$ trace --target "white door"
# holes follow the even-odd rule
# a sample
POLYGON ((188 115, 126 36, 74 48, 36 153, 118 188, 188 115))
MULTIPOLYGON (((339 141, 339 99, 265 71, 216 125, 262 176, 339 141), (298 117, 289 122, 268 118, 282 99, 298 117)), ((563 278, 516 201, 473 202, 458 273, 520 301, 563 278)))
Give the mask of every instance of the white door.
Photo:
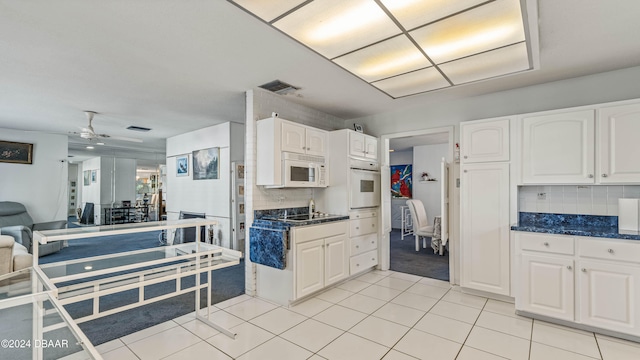
POLYGON ((281 143, 282 151, 292 152, 299 153, 305 153, 306 149, 306 138, 305 127, 288 122, 282 121, 282 138, 281 143))
POLYGON ((465 122, 461 123, 461 141, 462 163, 490 162, 497 161, 508 161, 510 153, 510 132, 509 130, 510 118, 497 120, 465 122))
POLYGON ((374 137, 366 136, 364 136, 364 150, 365 148, 364 156, 369 159, 377 160, 378 156, 378 139, 374 137))
POLYGON ((510 295, 510 254, 509 201, 509 164, 503 163, 476 164, 463 165, 461 177, 461 236, 460 245, 462 253, 461 264, 461 286, 503 295, 510 295))
POLYGON ((600 109, 598 121, 599 157, 600 165, 598 177, 600 183, 640 183, 640 143, 639 139, 640 133, 640 104, 632 104, 634 105, 619 106, 600 109))
POLYGON ((594 110, 589 110, 523 118, 522 140, 522 182, 528 184, 594 183, 595 169, 594 164, 595 154, 594 146, 595 142, 594 133, 594 110))
POLYGON ((349 257, 346 255, 349 254, 348 241, 346 235, 339 235, 325 239, 324 249, 325 263, 324 285, 325 287, 344 279, 349 276, 349 257))
POLYGON ((522 254, 520 260, 520 267, 517 271, 519 279, 516 300, 516 309, 564 320, 574 321, 574 277, 573 258, 567 258, 522 254))
POLYGON ((351 131, 349 133, 349 152, 351 156, 364 157, 365 149, 365 138, 364 134, 359 133, 351 131))
POLYGON ((327 136, 325 131, 315 129, 311 128, 306 128, 306 153, 312 155, 326 156, 326 150, 327 136))
POLYGON ((580 269, 579 276, 579 322, 590 325, 634 335, 640 335, 640 268, 636 266, 620 265, 608 262, 588 261, 578 261, 580 269))
MULTIPOLYGON (((447 162, 445 158, 442 158, 441 163, 441 232, 442 248, 447 244, 449 233, 448 215, 449 211, 449 193, 448 189, 449 173, 449 167, 447 162)), ((442 255, 442 249, 441 251, 440 255, 442 255)))
POLYGON ((296 254, 296 297, 299 298, 324 288, 324 249, 323 251, 324 240, 321 239, 302 243, 297 245, 296 254))

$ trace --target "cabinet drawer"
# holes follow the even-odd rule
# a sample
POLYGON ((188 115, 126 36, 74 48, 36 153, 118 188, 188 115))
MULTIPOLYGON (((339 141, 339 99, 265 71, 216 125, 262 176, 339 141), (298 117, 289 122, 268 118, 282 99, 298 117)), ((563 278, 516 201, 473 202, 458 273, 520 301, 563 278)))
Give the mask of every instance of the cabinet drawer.
POLYGON ((618 261, 640 262, 640 242, 636 241, 603 240, 587 238, 578 238, 578 251, 580 256, 593 258, 618 261))
POLYGON ((350 274, 355 274, 378 264, 378 257, 377 250, 373 250, 356 256, 351 257, 350 262, 350 274))
POLYGON ((342 234, 346 234, 347 230, 347 221, 339 221, 318 225, 304 226, 291 228, 292 238, 296 243, 299 243, 317 239, 325 238, 342 234))
POLYGON ((367 218, 363 219, 355 220, 350 220, 350 237, 355 237, 367 234, 377 233, 377 218, 367 218))
POLYGON ((573 255, 574 253, 574 238, 569 236, 557 236, 544 234, 516 233, 516 238, 519 242, 519 249, 526 251, 536 251, 540 252, 573 255))
POLYGON ((357 255, 371 250, 377 249, 377 234, 373 233, 375 234, 371 234, 350 239, 350 245, 351 253, 350 251, 351 256, 357 255))
POLYGON ((377 218, 377 210, 362 210, 360 211, 353 211, 349 213, 350 219, 353 220, 361 219, 366 218, 377 218))

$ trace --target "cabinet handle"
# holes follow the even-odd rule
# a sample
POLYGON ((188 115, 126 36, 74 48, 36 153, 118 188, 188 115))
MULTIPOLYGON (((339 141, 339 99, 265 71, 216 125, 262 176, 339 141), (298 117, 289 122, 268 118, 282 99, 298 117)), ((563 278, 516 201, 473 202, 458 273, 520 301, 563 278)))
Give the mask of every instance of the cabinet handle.
POLYGON ((356 230, 359 230, 359 227, 356 227, 356 230))
POLYGON ((609 175, 605 174, 600 175, 604 178, 605 178, 609 175))
POLYGON ((370 226, 375 227, 375 224, 373 224, 370 226))
POLYGON ((360 264, 356 264, 357 267, 361 265, 360 264))
POLYGON ((569 270, 572 270, 572 266, 567 266, 568 271, 569 270))
POLYGON ((549 245, 549 243, 548 242, 544 242, 544 244, 543 245, 548 247, 549 245))
POLYGON ((467 170, 465 170, 462 172, 467 173, 467 170))
POLYGON ((359 247, 359 245, 356 245, 357 250, 359 247))
POLYGON ((372 244, 375 244, 375 241, 371 241, 372 244))
POLYGON ((581 271, 585 273, 588 271, 584 268, 582 268, 581 271))
POLYGON ((372 258, 372 261, 375 261, 375 258, 372 258))
POLYGON ((588 174, 588 178, 592 178, 595 176, 592 174, 588 174))
POLYGON ((465 155, 465 156, 462 157, 465 159, 467 159, 469 157, 465 155))
POLYGON ((614 250, 610 248, 609 250, 608 248, 608 252, 612 254, 614 253, 614 250))

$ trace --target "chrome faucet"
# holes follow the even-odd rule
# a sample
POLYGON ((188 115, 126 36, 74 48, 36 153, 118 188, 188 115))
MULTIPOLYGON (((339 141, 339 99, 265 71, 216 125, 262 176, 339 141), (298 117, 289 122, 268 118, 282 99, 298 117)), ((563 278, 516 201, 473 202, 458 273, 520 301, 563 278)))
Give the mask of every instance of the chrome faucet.
POLYGON ((313 216, 313 215, 315 211, 315 204, 313 199, 310 199, 309 203, 309 207, 308 212, 309 212, 309 216, 313 216))

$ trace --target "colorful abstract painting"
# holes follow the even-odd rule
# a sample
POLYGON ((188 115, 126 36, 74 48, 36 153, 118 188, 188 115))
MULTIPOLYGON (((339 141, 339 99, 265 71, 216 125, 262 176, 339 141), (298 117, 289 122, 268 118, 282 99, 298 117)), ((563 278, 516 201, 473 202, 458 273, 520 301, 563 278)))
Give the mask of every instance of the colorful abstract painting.
POLYGON ((391 180, 391 193, 393 198, 403 198, 412 199, 412 165, 394 165, 390 166, 391 180))

